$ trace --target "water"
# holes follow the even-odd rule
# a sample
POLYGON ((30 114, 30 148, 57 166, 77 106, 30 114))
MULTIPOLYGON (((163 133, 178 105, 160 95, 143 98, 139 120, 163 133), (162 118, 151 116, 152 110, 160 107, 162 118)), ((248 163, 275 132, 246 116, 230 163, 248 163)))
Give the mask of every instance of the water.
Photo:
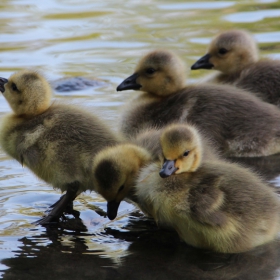
MULTIPOLYGON (((205 53, 206 47, 213 35, 220 31, 232 28, 244 28, 250 30, 258 41, 262 55, 274 58, 280 58, 280 3, 276 1, 259 0, 241 1, 165 1, 147 0, 137 1, 51 0, 47 1, 27 0, 2 0, 0 6, 0 76, 7 77, 15 71, 26 67, 41 70, 55 87, 64 79, 80 76, 93 82, 93 87, 89 86, 79 91, 55 91, 55 97, 90 107, 97 114, 106 120, 115 128, 117 119, 122 112, 121 105, 136 94, 130 91, 119 93, 115 91, 116 86, 131 73, 140 56, 151 49, 164 48, 174 50, 190 65, 205 53)), ((95 193, 84 193, 75 200, 75 208, 81 212, 80 220, 69 219, 62 229, 47 230, 32 223, 41 217, 48 207, 60 197, 59 193, 38 179, 30 172, 8 157, 0 149, 0 276, 5 279, 189 279, 280 279, 280 250, 278 241, 248 253, 233 255, 215 254, 192 248, 180 242, 173 232, 158 229, 152 221, 146 218, 133 206, 122 202, 119 217, 114 221, 110 221, 102 215, 106 209, 106 202, 95 193)), ((280 184, 280 155, 252 161, 248 158, 247 163, 262 171, 265 178, 277 186, 280 184)), ((209 72, 201 70, 191 72, 188 81, 192 83, 197 81, 209 72)), ((4 98, 0 95, 0 117, 10 110, 4 98)))

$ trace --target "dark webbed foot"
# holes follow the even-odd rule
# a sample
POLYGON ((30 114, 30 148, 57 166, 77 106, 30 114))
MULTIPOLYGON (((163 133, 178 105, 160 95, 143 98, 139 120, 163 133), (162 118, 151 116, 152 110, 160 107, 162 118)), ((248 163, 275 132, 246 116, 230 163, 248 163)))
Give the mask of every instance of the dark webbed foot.
POLYGON ((74 210, 73 205, 73 201, 71 201, 71 203, 70 201, 66 207, 65 212, 66 214, 70 214, 74 216, 75 218, 79 218, 80 214, 80 212, 76 210, 74 210))
MULTIPOLYGON (((80 212, 76 210, 74 210, 73 205, 73 201, 70 201, 66 207, 64 213, 67 214, 71 214, 76 218, 78 218, 80 216, 80 212)), ((66 194, 65 194, 61 196, 59 200, 49 207, 50 208, 54 208, 63 198, 66 194)))
POLYGON ((78 189, 79 189, 79 182, 75 181, 75 182, 68 184, 66 194, 62 196, 61 197, 58 201, 54 203, 51 207, 52 208, 48 215, 39 220, 35 222, 35 224, 39 224, 44 226, 51 225, 56 225, 59 221, 60 217, 62 217, 63 213, 67 213, 71 214, 75 217, 79 217, 79 211, 74 210, 73 207, 73 200, 76 198, 78 189))

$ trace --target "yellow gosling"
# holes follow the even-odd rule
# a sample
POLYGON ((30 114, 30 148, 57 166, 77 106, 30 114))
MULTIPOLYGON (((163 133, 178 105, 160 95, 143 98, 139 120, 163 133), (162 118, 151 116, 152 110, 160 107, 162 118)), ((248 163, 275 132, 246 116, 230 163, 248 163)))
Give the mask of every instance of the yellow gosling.
POLYGON ((149 152, 143 148, 132 144, 119 144, 119 145, 103 150, 96 156, 93 168, 94 180, 94 184, 96 187, 96 191, 104 197, 108 201, 107 208, 107 215, 110 220, 115 219, 121 201, 127 197, 133 201, 133 195, 131 191, 134 185, 140 169, 151 161, 151 156, 149 152))
POLYGON ((92 179, 92 168, 94 156, 102 149, 108 146, 112 146, 118 143, 120 139, 112 133, 106 125, 95 116, 89 113, 84 109, 68 105, 64 105, 56 103, 51 104, 52 91, 50 86, 43 76, 36 72, 29 70, 22 70, 12 75, 9 79, 0 78, 0 89, 14 112, 4 117, 0 131, 0 143, 3 150, 9 155, 23 165, 27 167, 39 178, 50 184, 55 188, 67 192, 59 201, 54 204, 51 213, 37 223, 44 225, 58 221, 59 217, 67 210, 73 214, 77 213, 72 208, 72 203, 76 196, 82 192, 88 190, 95 190, 92 179))
POLYGON ((279 216, 280 204, 277 195, 257 176, 243 167, 220 160, 218 156, 215 157, 215 150, 210 145, 202 145, 202 139, 198 131, 192 127, 178 124, 167 127, 161 135, 161 144, 165 161, 160 172, 162 179, 158 176, 159 164, 154 162, 140 170, 140 175, 134 187, 134 195, 138 204, 143 211, 154 218, 159 225, 174 228, 185 242, 195 247, 203 248, 224 253, 236 253, 246 251, 273 240, 277 235, 279 228, 279 216), (205 152, 210 149, 210 155, 205 152))

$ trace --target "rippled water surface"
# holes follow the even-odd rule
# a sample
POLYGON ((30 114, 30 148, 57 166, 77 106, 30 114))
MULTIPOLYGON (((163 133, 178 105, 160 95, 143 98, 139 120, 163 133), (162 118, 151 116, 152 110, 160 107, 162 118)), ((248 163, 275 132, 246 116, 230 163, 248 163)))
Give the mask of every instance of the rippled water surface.
MULTIPOLYGON (((189 66, 205 52, 208 41, 219 31, 235 28, 245 28, 251 31, 259 43, 261 55, 280 59, 280 2, 267 0, 233 1, 168 1, 144 0, 140 1, 51 0, 46 1, 30 0, 1 0, 0 8, 0 77, 7 77, 15 71, 27 67, 37 69, 43 72, 55 88, 64 81, 71 84, 71 77, 82 77, 91 81, 83 90, 55 91, 55 98, 62 99, 87 106, 111 124, 115 128, 118 117, 122 112, 121 105, 137 93, 129 91, 118 93, 114 89, 126 77, 131 74, 138 59, 146 51, 160 47, 175 50, 189 66)), ((0 275, 5 279, 223 279, 280 279, 280 250, 278 241, 251 252, 235 255, 215 254, 194 249, 180 242, 176 234, 158 229, 152 220, 147 219, 131 205, 122 202, 119 217, 114 221, 110 221, 103 215, 107 204, 96 193, 84 193, 75 200, 75 208, 81 212, 80 220, 69 219, 62 229, 49 230, 33 224, 61 194, 39 180, 25 168, 7 156, 0 150, 0 275)), ((280 155, 271 157, 255 160, 247 159, 247 164, 253 166, 262 171, 265 177, 275 185, 280 185, 280 155)), ((189 82, 195 82, 210 72, 203 70, 190 73, 189 82)), ((0 118, 10 110, 4 98, 0 95, 0 118)))

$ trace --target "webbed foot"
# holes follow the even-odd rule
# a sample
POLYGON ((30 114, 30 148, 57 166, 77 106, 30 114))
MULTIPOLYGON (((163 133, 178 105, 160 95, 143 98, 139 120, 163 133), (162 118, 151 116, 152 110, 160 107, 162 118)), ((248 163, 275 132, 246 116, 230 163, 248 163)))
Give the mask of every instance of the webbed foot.
POLYGON ((59 222, 60 217, 62 217, 64 213, 68 213, 73 215, 76 219, 80 215, 79 211, 74 210, 73 207, 73 200, 76 198, 78 189, 79 189, 79 182, 75 182, 68 184, 66 194, 62 195, 58 201, 53 204, 50 208, 52 208, 48 215, 37 221, 34 224, 46 226, 51 225, 57 225, 59 222))

